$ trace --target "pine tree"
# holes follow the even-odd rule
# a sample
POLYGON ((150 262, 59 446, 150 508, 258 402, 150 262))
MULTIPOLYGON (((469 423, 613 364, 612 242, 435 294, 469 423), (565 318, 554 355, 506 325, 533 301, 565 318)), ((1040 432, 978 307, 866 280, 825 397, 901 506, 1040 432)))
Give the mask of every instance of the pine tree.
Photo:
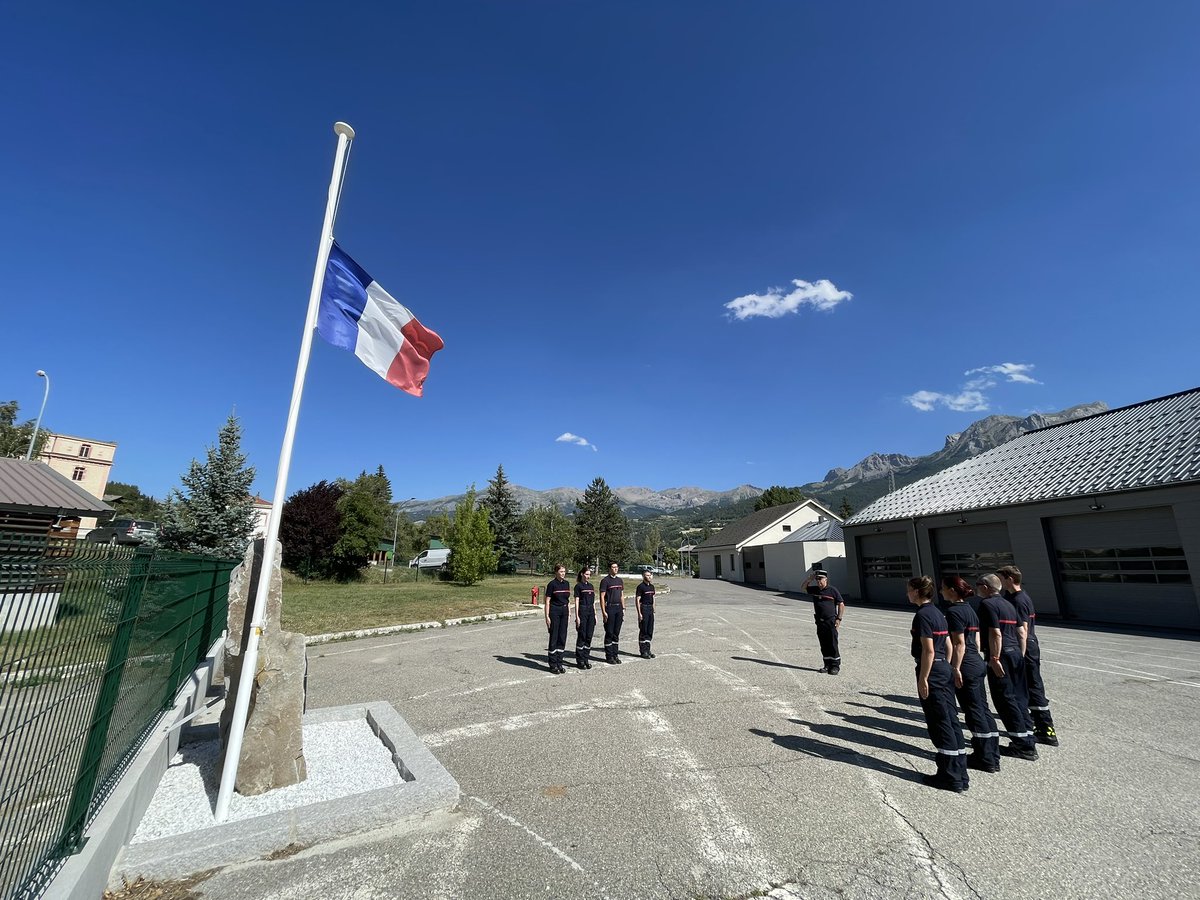
POLYGON ((519 513, 518 506, 509 481, 505 477, 503 466, 499 465, 494 478, 489 481, 488 489, 481 498, 480 504, 488 513, 490 527, 494 536, 494 549, 497 554, 499 568, 511 567, 518 551, 519 513))
POLYGON ((755 511, 757 511, 775 506, 797 502, 807 499, 799 487, 787 487, 776 485, 767 489, 755 502, 755 511))
POLYGON ((344 492, 339 486, 323 481, 292 494, 283 506, 279 535, 282 546, 282 566, 307 578, 333 575, 333 550, 341 534, 342 518, 338 503, 344 492))
POLYGON ((847 519, 853 515, 854 510, 847 498, 843 496, 839 509, 838 514, 843 520, 847 519))
POLYGON ((162 504, 154 497, 144 494, 137 485, 115 481, 109 481, 105 489, 105 496, 114 495, 120 499, 109 501, 116 509, 119 516, 142 520, 159 521, 163 514, 162 504))
POLYGON ((217 447, 208 447, 206 461, 202 464, 193 459, 187 473, 181 477, 183 490, 176 488, 169 493, 164 509, 161 543, 166 549, 239 559, 244 553, 254 527, 253 500, 249 492, 255 476, 255 468, 246 466, 246 459, 240 448, 241 428, 237 418, 232 413, 219 433, 217 447))
POLYGON ((449 567, 451 577, 460 584, 471 585, 479 582, 488 574, 495 572, 498 557, 493 548, 494 536, 488 524, 488 514, 486 510, 476 505, 476 491, 473 484, 463 499, 457 506, 447 543, 450 548, 449 567))
POLYGON ((582 565, 594 563, 602 569, 612 562, 620 564, 626 560, 631 551, 630 526, 618 504, 617 499, 602 477, 596 477, 586 490, 582 498, 576 502, 575 520, 576 534, 576 562, 582 565))

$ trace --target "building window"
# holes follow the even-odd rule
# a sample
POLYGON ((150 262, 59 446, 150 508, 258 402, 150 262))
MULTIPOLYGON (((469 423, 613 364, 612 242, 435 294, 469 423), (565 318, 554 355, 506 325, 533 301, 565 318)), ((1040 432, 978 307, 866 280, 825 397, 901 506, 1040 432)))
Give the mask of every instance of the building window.
POLYGON ((87 470, 82 466, 78 466, 73 469, 72 480, 75 481, 83 481, 87 470))
POLYGON ((1003 566, 1016 564, 1010 552, 983 552, 981 553, 944 554, 938 555, 938 572, 943 576, 959 576, 970 585, 974 584, 980 575, 993 573, 1003 566))
POLYGON ((731 572, 737 571, 736 570, 735 555, 731 553, 729 556, 729 563, 731 572))
POLYGON ((907 555, 899 555, 895 556, 863 556, 862 561, 862 570, 864 578, 894 579, 909 578, 913 576, 911 557, 907 555))
POLYGON ((1192 584, 1192 579, 1181 547, 1138 547, 1134 548, 1098 548, 1057 550, 1057 556, 1061 578, 1065 582, 1079 582, 1117 584, 1192 584))
POLYGON ((80 445, 78 455, 79 457, 86 458, 90 457, 91 452, 92 448, 90 444, 85 443, 80 445))
POLYGON ((789 532, 793 529, 791 525, 784 524, 786 525, 782 525, 782 530, 785 532, 789 532))

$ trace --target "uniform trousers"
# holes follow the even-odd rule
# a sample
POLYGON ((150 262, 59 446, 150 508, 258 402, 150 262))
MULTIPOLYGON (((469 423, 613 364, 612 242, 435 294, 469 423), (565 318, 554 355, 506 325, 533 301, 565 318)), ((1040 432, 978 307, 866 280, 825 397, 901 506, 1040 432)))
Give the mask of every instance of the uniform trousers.
POLYGON ((1048 730, 1053 730, 1054 724, 1040 669, 1040 652, 1035 650, 1031 653, 1027 651, 1024 663, 1028 693, 1029 711, 1035 733, 1040 734, 1046 734, 1048 730))
POLYGON ((577 663, 582 666, 587 664, 590 660, 591 644, 595 628, 596 616, 594 608, 590 607, 581 607, 579 611, 579 623, 576 630, 575 654, 577 663))
POLYGON ((986 667, 976 654, 973 661, 964 660, 960 668, 962 674, 963 686, 956 689, 956 694, 967 725, 972 734, 971 742, 976 762, 988 765, 999 765, 999 735, 994 718, 988 706, 986 691, 986 667))
POLYGON ((642 656, 647 656, 651 651, 651 642, 653 638, 654 624, 654 606, 642 603, 642 617, 639 623, 639 651, 642 656))
POLYGON ((1002 650, 1000 659, 1005 673, 1003 677, 996 676, 992 668, 988 667, 987 678, 993 702, 1014 748, 1025 750, 1036 750, 1028 708, 1028 698, 1023 662, 1020 652, 1015 650, 1002 650))
POLYGON ((570 611, 569 605, 565 604, 561 606, 552 605, 549 610, 550 620, 549 634, 548 659, 551 668, 562 667, 567 633, 567 628, 570 611))
POLYGON ((618 603, 607 607, 607 614, 605 622, 605 652, 607 661, 618 658, 619 642, 619 637, 623 621, 624 611, 618 603))
POLYGON ((835 618, 816 618, 817 631, 824 663, 825 670, 839 668, 841 663, 838 636, 838 631, 835 618))
POLYGON ((954 695, 953 676, 949 664, 944 660, 934 660, 929 676, 929 696, 921 701, 929 735, 936 749, 937 776, 955 787, 965 788, 969 782, 966 764, 966 751, 964 738, 958 719, 954 695))

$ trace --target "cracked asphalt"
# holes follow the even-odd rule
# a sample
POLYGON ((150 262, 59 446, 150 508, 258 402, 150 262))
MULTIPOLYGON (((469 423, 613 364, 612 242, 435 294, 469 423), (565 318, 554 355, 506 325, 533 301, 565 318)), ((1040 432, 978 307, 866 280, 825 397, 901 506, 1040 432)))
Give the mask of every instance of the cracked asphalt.
MULTIPOLYGON (((932 751, 915 697, 908 645, 909 611, 849 608, 842 634, 843 674, 824 676, 809 604, 778 594, 719 582, 671 579, 657 611, 654 661, 626 654, 624 663, 554 676, 544 672, 545 631, 538 617, 310 648, 309 708, 382 700, 392 703, 459 782, 464 796, 457 808, 367 834, 220 871, 193 889, 209 900, 321 898, 738 898, 764 894, 779 898, 1086 898, 1135 895, 1141 900, 1200 896, 1200 645, 1188 636, 1136 635, 1039 623, 1045 675, 1062 747, 1043 748, 1038 762, 1005 759, 999 775, 972 774, 971 791, 960 796, 923 787, 919 775, 933 770, 932 751)), ((623 634, 626 651, 636 650, 636 623, 629 612, 623 634)))

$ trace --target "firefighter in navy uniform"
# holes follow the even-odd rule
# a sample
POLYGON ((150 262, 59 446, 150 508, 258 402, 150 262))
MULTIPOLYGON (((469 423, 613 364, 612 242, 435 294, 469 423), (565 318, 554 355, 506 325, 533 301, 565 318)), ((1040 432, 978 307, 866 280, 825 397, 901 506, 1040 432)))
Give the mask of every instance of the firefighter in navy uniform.
POLYGON ((1034 737, 1037 743, 1052 746, 1059 745, 1040 667, 1040 647, 1036 631, 1036 611, 1031 597, 1022 588, 1020 571, 1016 566, 1011 565, 1000 568, 995 574, 1001 579, 1005 596, 1015 608, 1019 621, 1027 628, 1024 663, 1030 717, 1033 724, 1034 737))
POLYGON ((959 576, 944 576, 941 583, 941 594, 947 604, 944 611, 949 627, 952 654, 950 661, 958 702, 971 733, 972 753, 966 762, 969 768, 991 773, 1000 772, 999 737, 995 720, 988 706, 986 687, 986 666, 977 646, 979 631, 979 618, 967 600, 975 595, 970 586, 959 576))
POLYGON ((601 598, 601 611, 604 625, 606 661, 612 664, 620 664, 619 651, 619 638, 625 606, 623 594, 623 581, 618 575, 619 566, 615 562, 610 564, 610 574, 602 579, 600 586, 601 598))
POLYGON ((802 585, 802 589, 812 596, 817 631, 823 658, 823 666, 820 671, 833 675, 839 674, 841 661, 839 645, 839 631, 845 607, 844 599, 837 589, 829 585, 827 572, 815 566, 802 585))
POLYGON ((574 589, 575 621, 577 633, 575 649, 577 668, 584 669, 591 669, 590 657, 591 643, 595 628, 595 590, 590 582, 591 570, 586 566, 577 574, 577 583, 574 589))
POLYGON ((568 622, 571 604, 571 586, 565 578, 566 572, 565 566, 559 564, 555 569, 555 578, 548 583, 545 590, 545 619, 549 635, 548 658, 550 672, 562 675, 565 671, 563 664, 568 622))
POLYGON ((911 653, 916 663, 917 692, 925 715, 929 735, 936 749, 936 773, 922 776, 922 781, 929 786, 961 793, 969 788, 965 744, 955 704, 952 673, 949 662, 950 654, 949 630, 946 618, 933 603, 933 581, 927 576, 919 576, 908 580, 907 595, 910 603, 917 607, 912 626, 911 653))
POLYGON ((981 600, 979 610, 980 630, 988 667, 987 678, 993 702, 1011 742, 1000 749, 1000 754, 1030 761, 1038 759, 1028 709, 1028 696, 1024 676, 1024 666, 1021 647, 1023 630, 1014 607, 1001 593, 1001 581, 997 575, 984 575, 975 585, 981 600))
POLYGON ((652 582, 652 573, 648 570, 644 570, 642 574, 643 580, 637 586, 635 593, 635 603, 638 617, 639 629, 639 651, 642 658, 655 658, 651 650, 654 628, 654 606, 655 588, 652 582))

